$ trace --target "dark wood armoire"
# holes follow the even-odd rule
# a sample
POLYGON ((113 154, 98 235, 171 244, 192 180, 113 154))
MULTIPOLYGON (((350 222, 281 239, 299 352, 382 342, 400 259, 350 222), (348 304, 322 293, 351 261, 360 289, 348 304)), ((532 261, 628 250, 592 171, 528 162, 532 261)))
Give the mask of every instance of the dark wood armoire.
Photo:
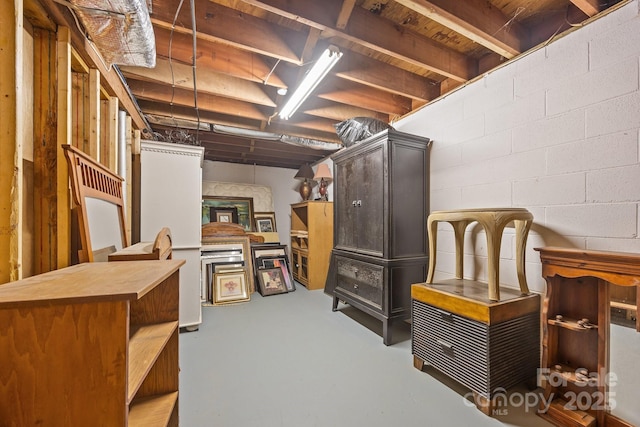
POLYGON ((411 284, 425 281, 428 262, 428 250, 426 224, 429 211, 429 139, 389 129, 368 138, 333 155, 334 169, 334 246, 328 282, 332 282, 333 310, 337 311, 339 300, 365 312, 383 322, 383 342, 387 345, 391 344, 391 321, 410 318, 410 294, 411 284))

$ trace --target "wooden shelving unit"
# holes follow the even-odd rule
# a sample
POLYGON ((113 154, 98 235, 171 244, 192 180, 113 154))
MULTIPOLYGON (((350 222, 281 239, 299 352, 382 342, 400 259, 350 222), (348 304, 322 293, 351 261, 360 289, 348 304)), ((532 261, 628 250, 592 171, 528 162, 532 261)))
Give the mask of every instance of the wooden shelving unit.
POLYGON ((126 261, 110 263, 84 263, 0 286, 0 322, 4 326, 0 332, 0 378, 7 379, 0 384, 0 400, 8 404, 0 406, 0 419, 11 425, 33 425, 40 424, 53 426, 86 425, 125 426, 178 426, 179 269, 185 260, 166 260, 162 261, 126 261))
POLYGON ((538 249, 542 263, 542 274, 548 285, 543 305, 542 340, 543 349, 542 364, 545 374, 542 380, 546 400, 555 398, 548 409, 541 407, 540 416, 557 426, 577 426, 602 427, 606 426, 631 427, 629 423, 611 414, 609 407, 609 392, 607 379, 610 369, 610 284, 635 288, 640 280, 640 255, 623 253, 546 247, 538 249))
POLYGON ((326 281, 331 251, 333 244, 333 219, 334 215, 332 202, 318 201, 307 201, 291 205, 291 229, 290 233, 291 243, 291 267, 293 271, 294 279, 310 290, 323 289, 326 281))

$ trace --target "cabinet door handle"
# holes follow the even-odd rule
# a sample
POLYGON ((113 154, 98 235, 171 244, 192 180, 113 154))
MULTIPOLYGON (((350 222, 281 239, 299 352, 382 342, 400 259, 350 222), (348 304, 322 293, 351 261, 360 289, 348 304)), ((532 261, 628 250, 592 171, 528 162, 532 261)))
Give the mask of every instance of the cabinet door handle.
POLYGON ((362 202, 361 200, 357 200, 357 206, 360 207, 362 206, 362 202))
POLYGON ((353 200, 352 202, 352 206, 355 207, 357 206, 357 201, 353 200))

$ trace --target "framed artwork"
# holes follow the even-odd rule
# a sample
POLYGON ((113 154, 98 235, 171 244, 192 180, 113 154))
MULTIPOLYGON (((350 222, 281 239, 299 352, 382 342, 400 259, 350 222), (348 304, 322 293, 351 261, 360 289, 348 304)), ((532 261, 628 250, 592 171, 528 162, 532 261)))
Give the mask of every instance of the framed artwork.
POLYGON ((255 244, 251 245, 252 256, 254 260, 257 258, 268 256, 287 256, 287 245, 282 245, 278 243, 263 243, 261 244, 255 244))
POLYGON ((248 284, 249 292, 252 293, 255 291, 255 278, 253 262, 253 258, 251 255, 251 246, 249 237, 245 235, 246 236, 231 236, 209 237, 202 238, 202 246, 211 246, 213 250, 214 245, 220 245, 224 247, 228 247, 228 245, 236 245, 240 244, 242 247, 242 262, 246 270, 248 278, 248 284))
POLYGON ((220 208, 210 207, 210 217, 212 223, 214 221, 219 222, 235 223, 238 224, 238 212, 236 207, 222 207, 220 208))
POLYGON ((262 268, 266 269, 279 268, 281 269, 285 283, 288 292, 292 292, 296 290, 293 275, 289 266, 288 257, 284 256, 279 257, 261 257, 257 259, 262 262, 262 268))
POLYGON ((259 291, 262 296, 266 296, 278 294, 287 293, 287 289, 281 268, 273 268, 271 269, 262 269, 258 270, 258 275, 259 291))
MULTIPOLYGON (((202 205, 202 224, 216 221, 221 222, 229 217, 218 217, 217 212, 226 210, 231 212, 235 209, 237 220, 235 223, 242 225, 245 231, 254 231, 253 198, 218 196, 203 196, 202 205), (219 218, 224 220, 218 221, 219 218)), ((233 222, 233 213, 230 214, 233 222)))
POLYGON ((258 232, 277 232, 276 225, 275 216, 275 212, 254 212, 255 230, 258 232))
POLYGON ((250 294, 245 269, 241 268, 242 269, 224 270, 215 273, 213 284, 213 305, 220 305, 234 303, 245 302, 250 300, 250 294))
POLYGON ((258 269, 263 267, 261 259, 263 257, 281 257, 288 258, 287 245, 282 245, 278 243, 262 243, 258 244, 251 244, 251 255, 254 272, 254 277, 255 275, 257 281, 258 269))

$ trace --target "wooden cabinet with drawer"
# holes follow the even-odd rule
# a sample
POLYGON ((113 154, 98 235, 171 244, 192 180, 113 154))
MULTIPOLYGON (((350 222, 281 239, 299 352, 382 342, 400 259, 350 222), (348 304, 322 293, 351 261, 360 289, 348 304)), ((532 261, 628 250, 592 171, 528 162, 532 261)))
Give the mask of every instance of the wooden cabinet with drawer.
POLYGON ((335 211, 334 246, 327 289, 332 289, 334 311, 338 310, 338 302, 343 301, 383 321, 383 341, 387 346, 392 342, 390 323, 397 319, 407 319, 410 315, 410 284, 425 281, 428 258, 426 223, 429 208, 428 199, 429 139, 389 129, 379 133, 333 155, 334 167, 335 211))
POLYGON ((487 299, 487 284, 468 280, 452 279, 433 284, 413 284, 412 289, 412 351, 416 368, 421 369, 425 363, 432 366, 470 389, 473 393, 478 408, 491 415, 491 396, 527 379, 534 379, 539 365, 539 322, 540 296, 536 294, 522 295, 516 290, 502 288, 503 300, 498 302, 487 299))
POLYGON ((342 251, 333 249, 333 261, 335 265, 335 284, 333 304, 333 311, 337 310, 339 301, 346 301, 352 306, 382 321, 382 332, 384 345, 392 344, 392 324, 397 320, 403 320, 410 316, 410 288, 410 284, 424 277, 426 273, 426 267, 424 259, 412 259, 382 260, 376 257, 342 251))
POLYGON ((371 305, 378 309, 382 309, 384 270, 383 266, 375 265, 349 258, 336 256, 337 280, 337 286, 340 291, 347 293, 353 298, 359 299, 364 303, 371 305))

